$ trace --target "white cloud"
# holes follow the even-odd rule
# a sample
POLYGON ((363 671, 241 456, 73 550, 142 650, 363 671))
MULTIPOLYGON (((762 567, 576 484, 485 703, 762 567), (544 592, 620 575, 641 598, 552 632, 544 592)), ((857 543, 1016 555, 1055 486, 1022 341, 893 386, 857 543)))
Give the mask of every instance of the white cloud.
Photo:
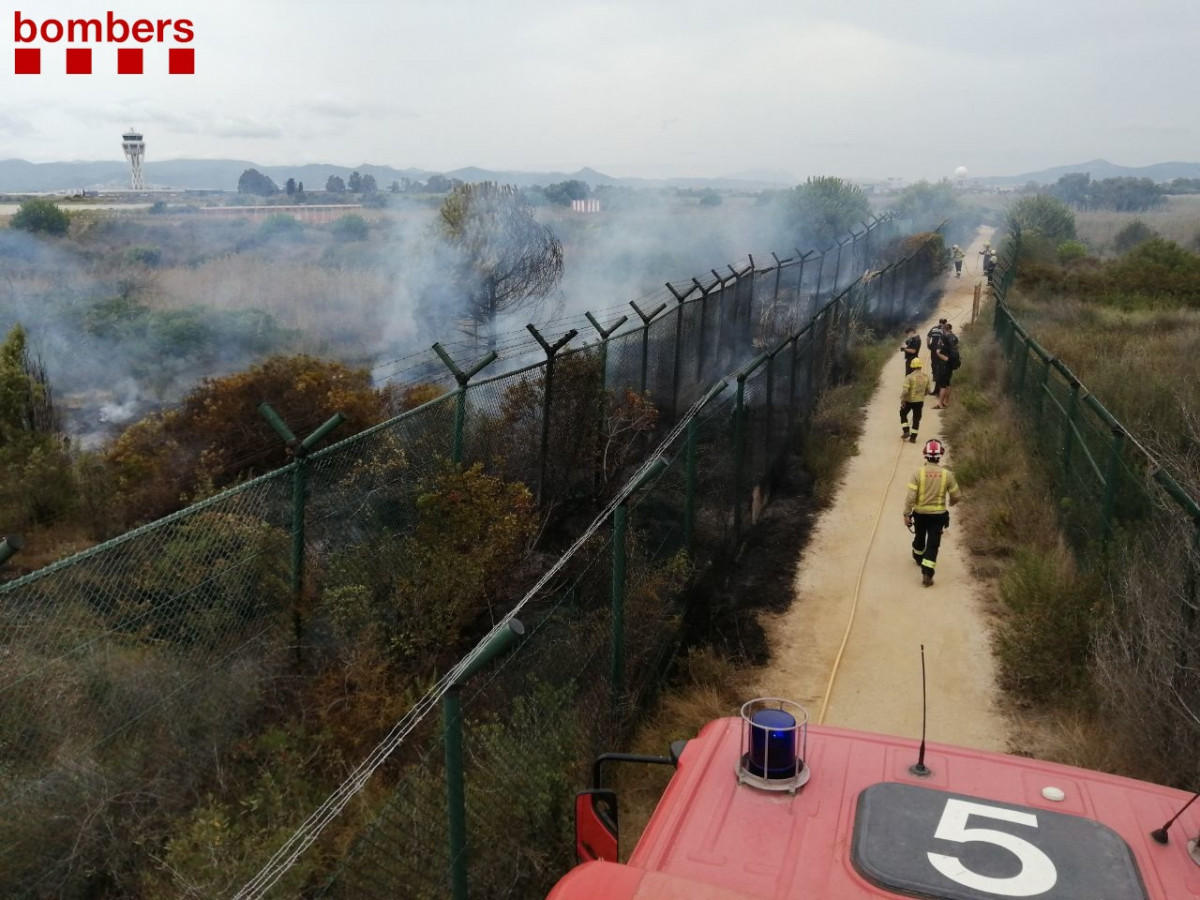
MULTIPOLYGON (((132 124, 144 130, 155 158, 236 156, 268 164, 314 160, 355 164, 365 159, 398 166, 527 168, 591 166, 697 175, 771 167, 804 174, 939 176, 963 163, 979 174, 1010 173, 1101 156, 1129 164, 1195 157, 1200 135, 1193 108, 1190 65, 1200 26, 1188 0, 1146 0, 1135 6, 1116 0, 1013 0, 1004 7, 922 0, 867 0, 838 4, 766 0, 740 11, 712 0, 571 0, 512 0, 504 5, 472 0, 357 0, 335 5, 319 0, 208 0, 182 12, 195 19, 196 76, 166 76, 161 47, 148 50, 147 76, 19 76, 0 68, 0 155, 39 160, 112 157, 120 150, 113 135, 132 124)), ((152 0, 122 0, 122 15, 161 15, 152 0)))

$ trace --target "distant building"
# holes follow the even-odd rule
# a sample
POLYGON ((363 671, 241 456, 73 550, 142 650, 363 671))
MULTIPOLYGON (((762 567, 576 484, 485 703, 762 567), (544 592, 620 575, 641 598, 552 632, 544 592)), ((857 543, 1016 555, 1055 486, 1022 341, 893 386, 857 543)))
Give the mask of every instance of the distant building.
POLYGON ((600 201, 596 199, 584 199, 580 200, 572 200, 571 205, 572 210, 576 212, 587 213, 596 213, 600 211, 600 201))

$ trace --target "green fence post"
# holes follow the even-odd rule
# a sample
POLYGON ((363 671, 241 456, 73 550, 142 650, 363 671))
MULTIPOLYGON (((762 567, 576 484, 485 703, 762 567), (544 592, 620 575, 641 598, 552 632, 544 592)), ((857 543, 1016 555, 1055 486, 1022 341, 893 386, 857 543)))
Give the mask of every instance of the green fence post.
POLYGON ((684 545, 690 557, 694 555, 693 546, 695 515, 695 502, 698 453, 698 416, 693 416, 688 424, 686 435, 685 500, 684 513, 684 545))
POLYGON ((469 380, 475 375, 498 358, 498 354, 493 350, 483 357, 474 367, 464 372, 447 353, 438 341, 431 347, 451 372, 459 386, 457 393, 452 453, 452 461, 457 465, 462 463, 466 409, 466 393, 469 380))
POLYGON ((704 396, 696 415, 692 417, 688 424, 686 442, 685 492, 684 523, 684 544, 689 554, 693 553, 698 452, 699 420, 699 413, 708 403, 729 385, 722 379, 704 396))
POLYGON ((594 488, 599 486, 602 477, 605 423, 607 419, 607 406, 606 402, 607 380, 608 338, 629 319, 623 314, 613 325, 606 329, 602 327, 590 312, 585 312, 585 317, 600 335, 600 367, 601 377, 598 395, 598 414, 595 463, 594 488))
POLYGON ((1019 400, 1023 400, 1023 393, 1025 389, 1025 380, 1030 350, 1028 342, 1024 342, 1017 362, 1016 373, 1016 382, 1015 389, 1019 400))
POLYGON ((726 288, 728 276, 724 276, 714 268, 710 270, 715 279, 713 290, 719 289, 716 318, 717 336, 715 342, 715 354, 718 361, 728 358, 726 351, 732 353, 732 349, 736 344, 736 314, 737 302, 736 279, 734 283, 733 301, 727 303, 726 288), (731 305, 734 315, 730 316, 726 311, 731 305), (732 322, 726 321, 732 318, 732 322))
POLYGON ((585 312, 585 316, 589 322, 600 335, 600 353, 602 380, 602 386, 607 387, 607 363, 608 341, 612 334, 628 320, 628 316, 622 315, 619 319, 606 329, 600 325, 590 312, 585 312))
POLYGON ((755 285, 756 275, 755 266, 752 255, 748 255, 749 262, 747 267, 738 278, 739 292, 741 276, 749 275, 749 286, 746 301, 746 315, 743 340, 745 346, 752 347, 754 335, 754 322, 753 317, 754 313, 755 285))
POLYGON ((4 565, 12 556, 24 547, 24 540, 20 535, 12 534, 0 539, 0 566, 4 565))
MULTIPOLYGON (((708 310, 708 296, 715 287, 720 283, 720 279, 706 289, 697 278, 692 278, 693 283, 700 292, 699 306, 700 312, 700 325, 698 332, 696 351, 696 362, 695 377, 699 380, 703 378, 705 362, 704 351, 706 345, 708 310)), ((715 355, 719 360, 719 333, 718 336, 717 351, 715 355)), ((710 365, 713 360, 709 360, 710 365)))
POLYGON ((1107 552, 1112 537, 1116 490, 1116 485, 1119 478, 1123 450, 1126 433, 1119 427, 1112 427, 1113 438, 1110 448, 1110 456, 1105 478, 1105 486, 1102 511, 1103 521, 1103 532, 1102 549, 1107 552))
POLYGON ((1007 362, 1011 365, 1015 352, 1015 346, 1018 335, 1018 330, 1014 322, 1010 322, 1010 326, 1005 333, 1004 342, 1004 355, 1007 362))
POLYGON ((1039 428, 1042 424, 1045 399, 1048 392, 1048 388, 1051 369, 1052 358, 1048 356, 1043 357, 1039 356, 1043 364, 1043 368, 1037 395, 1035 406, 1035 416, 1039 428))
POLYGON ((818 313, 810 319, 809 336, 808 373, 807 379, 809 407, 809 417, 811 417, 813 402, 818 390, 816 375, 818 360, 824 340, 818 344, 818 322, 822 314, 818 313))
POLYGON ((892 319, 898 320, 904 317, 897 313, 897 297, 896 284, 899 267, 899 263, 894 263, 889 266, 891 278, 888 290, 888 308, 892 319))
POLYGON ((781 344, 776 350, 769 354, 766 363, 767 370, 766 381, 766 386, 764 436, 764 443, 765 457, 770 460, 770 452, 772 444, 774 418, 773 413, 774 391, 774 367, 775 357, 785 344, 781 344))
POLYGON ((848 237, 837 241, 836 265, 835 269, 832 293, 838 294, 841 279, 842 259, 843 247, 850 242, 850 238, 848 237))
POLYGON ((808 260, 815 252, 810 250, 802 254, 797 247, 795 250, 799 261, 796 288, 796 299, 797 305, 803 299, 802 292, 805 267, 808 260))
POLYGON ((799 355, 799 336, 794 334, 791 339, 792 348, 789 381, 789 390, 787 432, 789 437, 794 433, 795 425, 797 380, 797 370, 799 355))
POLYGON ((1065 427, 1064 442, 1062 452, 1061 463, 1064 485, 1069 491, 1070 459, 1075 430, 1077 414, 1079 405, 1080 382, 1072 377, 1070 383, 1070 397, 1068 402, 1067 419, 1065 427))
POLYGON ((733 501, 735 549, 740 540, 742 518, 741 499, 743 472, 745 435, 744 418, 744 395, 746 375, 741 373, 737 377, 737 388, 734 415, 734 474, 733 501))
POLYGON ((659 458, 634 482, 614 509, 613 515, 611 604, 612 608, 611 654, 610 669, 611 711, 614 717, 619 716, 624 687, 624 608, 627 568, 628 503, 635 492, 663 471, 669 463, 663 458, 659 458))
POLYGON ((543 414, 540 455, 540 470, 537 495, 539 504, 544 501, 549 450, 550 423, 553 397, 553 380, 555 359, 557 352, 578 334, 577 329, 571 329, 553 345, 548 343, 533 324, 527 324, 527 329, 540 344, 547 356, 544 379, 543 414))
POLYGON ((679 293, 669 282, 665 285, 675 298, 677 302, 676 311, 676 320, 671 397, 671 408, 670 420, 673 422, 677 420, 678 412, 678 400, 681 378, 682 350, 682 331, 684 303, 687 298, 695 288, 694 283, 685 293, 679 293))
POLYGON ((781 260, 778 255, 773 252, 771 254, 775 263, 775 274, 772 301, 773 304, 778 303, 780 294, 782 269, 785 263, 790 262, 790 258, 781 260))
POLYGON ((661 304, 648 314, 642 311, 635 301, 630 301, 630 305, 643 322, 642 337, 640 388, 639 393, 644 396, 647 389, 648 341, 649 327, 652 321, 668 306, 665 302, 661 304))
POLYGON ((863 233, 864 240, 863 259, 865 268, 870 268, 872 260, 870 253, 870 238, 871 232, 876 225, 878 220, 873 214, 871 223, 864 220, 860 220, 865 229, 863 233))
POLYGON ((303 662, 302 648, 304 631, 302 609, 306 535, 307 457, 312 448, 346 419, 339 411, 303 440, 298 440, 286 424, 268 402, 264 401, 257 406, 260 414, 284 441, 294 459, 293 466, 292 540, 291 555, 291 587, 293 602, 293 625, 297 665, 303 662))
POLYGON ((830 248, 826 248, 820 255, 820 262, 814 297, 814 304, 820 306, 821 286, 822 286, 825 263, 826 256, 830 248))
POLYGON ((610 672, 611 714, 618 718, 624 689, 624 609, 627 563, 627 503, 623 501, 614 509, 613 522, 613 533, 611 603, 612 618, 610 672))
POLYGON ((443 697, 443 735, 447 799, 447 814, 451 892, 452 900, 468 900, 468 849, 466 819, 466 800, 462 744, 463 736, 461 709, 461 692, 465 683, 485 665, 497 656, 508 651, 525 632, 520 620, 512 619, 502 628, 487 638, 480 652, 473 658, 469 656, 460 663, 461 668, 443 697))

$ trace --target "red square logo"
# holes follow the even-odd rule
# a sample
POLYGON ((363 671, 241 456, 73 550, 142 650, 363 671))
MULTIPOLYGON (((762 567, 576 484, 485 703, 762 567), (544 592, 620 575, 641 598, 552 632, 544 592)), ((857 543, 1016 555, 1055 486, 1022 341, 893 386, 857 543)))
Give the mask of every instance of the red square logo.
POLYGON ((169 48, 169 74, 194 74, 194 48, 169 48))
POLYGON ((143 74, 143 48, 118 48, 118 74, 133 74, 138 75, 143 74))
POLYGON ((67 48, 66 53, 66 74, 73 75, 86 75, 92 73, 92 52, 90 48, 67 48))
POLYGON ((40 74, 40 48, 16 48, 15 53, 15 60, 14 73, 18 75, 33 75, 40 74))

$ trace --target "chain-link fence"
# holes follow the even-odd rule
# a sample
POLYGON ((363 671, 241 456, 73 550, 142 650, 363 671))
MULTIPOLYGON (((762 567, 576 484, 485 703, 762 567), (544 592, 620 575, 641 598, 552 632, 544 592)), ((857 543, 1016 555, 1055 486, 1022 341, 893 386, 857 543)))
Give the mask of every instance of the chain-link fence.
POLYGON ((732 548, 753 517, 756 489, 825 388, 845 371, 852 328, 890 325, 929 309, 933 268, 912 254, 856 279, 894 240, 883 220, 838 247, 669 286, 665 304, 641 303, 635 327, 492 379, 458 369, 458 390, 270 474, 0 588, 0 883, 10 896, 212 896, 323 893, 333 896, 443 896, 460 875, 452 835, 464 831, 474 896, 534 896, 569 864, 569 797, 589 756, 619 743, 674 652, 685 589, 695 572, 732 548), (463 688, 461 702, 466 813, 459 819, 447 787, 445 739, 431 714, 457 692, 458 656, 536 580, 519 607, 526 631, 518 652, 463 688), (542 522, 538 553, 514 568, 515 550, 533 540, 530 523, 542 522))
POLYGON ((1059 358, 1042 346, 1015 318, 1007 303, 1020 255, 1020 232, 1012 233, 1006 245, 994 294, 994 332, 1006 363, 1005 386, 1020 409, 1033 453, 1038 454, 1052 483, 1059 521, 1079 566, 1094 575, 1099 588, 1090 609, 1077 611, 1081 619, 1093 621, 1089 670, 1114 743, 1135 748, 1140 774, 1191 789, 1200 773, 1195 751, 1200 733, 1200 676, 1196 668, 1200 598, 1200 505, 1059 358))
POLYGON ((1019 234, 1009 240, 998 270, 1001 274, 994 290, 995 308, 994 329, 1008 366, 1007 385, 1043 448, 1053 448, 1052 473, 1062 498, 1059 504, 1063 526, 1078 558, 1086 564, 1105 559, 1121 540, 1142 531, 1157 512, 1168 514, 1183 527, 1200 527, 1200 507, 1175 480, 1062 361, 1040 345, 1014 317, 1005 301, 1015 276, 1020 248, 1019 234))

